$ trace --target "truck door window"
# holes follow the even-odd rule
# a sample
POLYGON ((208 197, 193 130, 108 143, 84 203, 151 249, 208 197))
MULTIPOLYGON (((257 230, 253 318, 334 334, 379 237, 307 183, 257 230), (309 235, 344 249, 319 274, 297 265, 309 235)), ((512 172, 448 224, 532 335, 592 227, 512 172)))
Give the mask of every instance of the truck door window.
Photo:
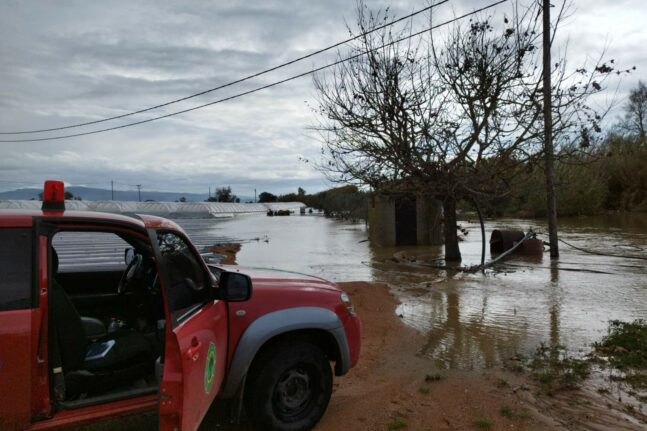
POLYGON ((32 296, 32 234, 30 229, 0 229, 0 293, 0 311, 30 308, 32 296))
POLYGON ((59 267, 60 272, 121 270, 125 269, 124 256, 124 250, 133 246, 114 233, 108 232, 82 231, 61 231, 52 238, 52 246, 58 251, 59 267))
POLYGON ((180 321, 200 308, 209 298, 206 278, 198 259, 189 245, 183 238, 172 232, 158 232, 158 242, 164 265, 169 275, 170 286, 166 287, 171 316, 174 321, 180 321))

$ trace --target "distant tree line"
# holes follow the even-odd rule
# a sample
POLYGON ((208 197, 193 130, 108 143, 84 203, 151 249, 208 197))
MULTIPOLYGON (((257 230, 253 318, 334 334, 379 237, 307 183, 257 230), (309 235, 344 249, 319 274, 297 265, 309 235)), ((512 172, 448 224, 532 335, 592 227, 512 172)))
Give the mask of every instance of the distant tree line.
MULTIPOLYGON (((585 134, 580 136, 579 147, 587 147, 589 151, 575 153, 566 149, 559 152, 556 167, 557 208, 560 216, 592 215, 606 211, 626 211, 647 212, 647 87, 642 81, 631 91, 624 108, 624 118, 614 125, 603 138, 596 140, 585 134)), ((505 197, 485 200, 481 204, 489 216, 505 216, 543 217, 546 212, 545 191, 545 180, 541 168, 537 166, 522 165, 517 167, 518 175, 511 193, 505 197)), ((467 208, 470 204, 466 202, 463 207, 467 208)))
MULTIPOLYGON (((81 201, 82 199, 83 198, 79 196, 75 196, 72 192, 66 191, 64 193, 64 199, 67 200, 76 200, 81 201)), ((43 199, 43 192, 40 192, 38 196, 38 198, 41 202, 43 199)))
POLYGON ((272 202, 301 202, 309 207, 323 211, 326 216, 331 217, 350 220, 364 220, 367 218, 368 200, 369 194, 353 185, 333 188, 313 194, 307 194, 303 188, 299 187, 296 193, 290 193, 282 195, 275 195, 269 192, 263 192, 259 194, 259 202, 263 203, 272 202))

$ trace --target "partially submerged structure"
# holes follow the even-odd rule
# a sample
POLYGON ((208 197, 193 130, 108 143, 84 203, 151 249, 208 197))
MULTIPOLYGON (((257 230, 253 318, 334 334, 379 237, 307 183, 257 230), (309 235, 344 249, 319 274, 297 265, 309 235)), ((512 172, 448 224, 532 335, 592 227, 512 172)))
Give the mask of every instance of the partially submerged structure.
POLYGON ((368 217, 369 225, 369 235, 372 242, 382 246, 418 245, 442 245, 442 204, 438 200, 417 194, 402 193, 375 193, 369 205, 368 217))

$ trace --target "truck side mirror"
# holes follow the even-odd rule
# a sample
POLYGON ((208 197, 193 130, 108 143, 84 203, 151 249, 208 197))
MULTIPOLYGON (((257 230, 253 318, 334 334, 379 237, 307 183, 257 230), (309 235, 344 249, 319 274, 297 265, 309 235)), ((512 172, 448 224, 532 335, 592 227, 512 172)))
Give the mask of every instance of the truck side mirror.
POLYGON ((224 271, 220 273, 219 282, 220 293, 219 298, 231 302, 239 302, 246 301, 251 297, 252 289, 252 284, 251 279, 249 276, 240 273, 224 271))

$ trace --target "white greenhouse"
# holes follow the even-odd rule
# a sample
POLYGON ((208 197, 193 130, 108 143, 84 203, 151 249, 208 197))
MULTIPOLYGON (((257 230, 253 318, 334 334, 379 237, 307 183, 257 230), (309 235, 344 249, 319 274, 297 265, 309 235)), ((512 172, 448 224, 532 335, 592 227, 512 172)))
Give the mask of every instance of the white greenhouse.
MULTIPOLYGON (((235 214, 267 212, 269 210, 275 211, 282 210, 298 211, 306 206, 300 202, 248 203, 202 202, 147 202, 113 201, 106 200, 98 201, 87 201, 69 200, 65 202, 67 210, 82 211, 92 211, 122 214, 149 214, 172 218, 209 218, 230 217, 235 214)), ((41 208, 41 202, 36 200, 0 200, 0 209, 12 209, 37 210, 41 208)))

